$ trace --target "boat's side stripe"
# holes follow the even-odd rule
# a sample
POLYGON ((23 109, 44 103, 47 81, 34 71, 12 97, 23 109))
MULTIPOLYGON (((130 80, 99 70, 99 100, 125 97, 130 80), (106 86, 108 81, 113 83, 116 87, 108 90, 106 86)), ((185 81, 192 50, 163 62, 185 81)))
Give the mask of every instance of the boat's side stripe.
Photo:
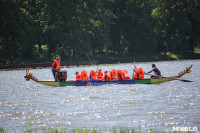
POLYGON ((128 80, 124 81, 103 81, 89 82, 75 82, 75 86, 99 86, 104 85, 119 84, 135 84, 135 80, 128 80))
POLYGON ((59 82, 59 86, 75 86, 75 82, 74 81, 71 81, 67 82, 59 82))

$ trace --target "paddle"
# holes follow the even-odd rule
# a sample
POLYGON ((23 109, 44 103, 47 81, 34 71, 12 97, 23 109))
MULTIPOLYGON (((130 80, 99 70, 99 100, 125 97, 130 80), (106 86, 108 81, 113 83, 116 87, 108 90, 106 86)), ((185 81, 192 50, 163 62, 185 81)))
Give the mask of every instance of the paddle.
POLYGON ((135 64, 135 59, 134 62, 134 67, 136 71, 137 69, 137 68, 135 64))
POLYGON ((97 66, 96 73, 97 73, 99 69, 97 66))
MULTIPOLYGON (((175 78, 165 77, 161 76, 164 78, 167 78, 175 80, 178 80, 184 82, 194 82, 190 80, 180 79, 175 78)), ((153 75, 148 73, 144 73, 144 74, 152 76, 155 76, 153 75)))

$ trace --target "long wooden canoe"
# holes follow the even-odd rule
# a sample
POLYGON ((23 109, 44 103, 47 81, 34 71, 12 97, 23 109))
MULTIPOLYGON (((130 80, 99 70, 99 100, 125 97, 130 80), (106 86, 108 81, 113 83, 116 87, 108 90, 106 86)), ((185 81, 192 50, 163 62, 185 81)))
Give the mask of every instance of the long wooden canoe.
POLYGON ((30 79, 44 85, 56 87, 73 86, 99 86, 103 85, 122 84, 153 84, 165 82, 175 80, 187 81, 190 82, 189 80, 185 80, 179 79, 181 77, 186 74, 191 72, 192 64, 191 66, 186 68, 187 69, 183 71, 176 76, 167 77, 153 78, 142 79, 132 80, 125 80, 107 81, 88 81, 84 82, 70 81, 62 81, 58 82, 54 81, 41 81, 36 78, 30 74, 28 69, 27 68, 26 76, 24 76, 27 81, 31 80, 30 79))

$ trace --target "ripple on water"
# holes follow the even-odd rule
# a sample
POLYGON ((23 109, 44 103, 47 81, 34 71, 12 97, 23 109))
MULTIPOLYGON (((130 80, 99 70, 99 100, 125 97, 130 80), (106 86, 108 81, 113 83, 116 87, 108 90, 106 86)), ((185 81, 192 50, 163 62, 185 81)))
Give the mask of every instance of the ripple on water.
MULTIPOLYGON (((49 87, 31 81, 29 82, 25 81, 23 77, 26 70, 0 71, 0 122, 5 128, 10 129, 15 128, 18 132, 26 126, 27 122, 31 121, 31 127, 43 130, 42 129, 46 127, 53 128, 59 127, 64 128, 77 128, 84 127, 91 128, 96 127, 103 128, 108 127, 108 128, 124 126, 127 127, 138 128, 140 125, 145 132, 148 129, 161 129, 165 131, 171 131, 173 126, 189 126, 191 127, 199 125, 200 114, 200 85, 199 80, 200 60, 194 61, 157 62, 155 62, 165 76, 170 76, 177 73, 177 69, 181 71, 189 64, 195 64, 190 74, 184 76, 183 79, 195 80, 192 82, 183 82, 175 80, 175 81, 152 85, 109 85, 90 87, 49 87)), ((49 67, 44 69, 34 69, 30 71, 40 79, 49 80, 53 80, 49 67)), ((132 74, 132 64, 112 64, 114 65, 101 66, 103 71, 109 68, 126 69, 132 74)), ((82 68, 78 67, 73 67, 67 68, 69 80, 74 79, 74 71, 80 71, 83 69, 89 70, 94 69, 94 66, 86 66, 82 68)), ((140 63, 146 72, 151 69, 151 62, 149 63, 140 63)))

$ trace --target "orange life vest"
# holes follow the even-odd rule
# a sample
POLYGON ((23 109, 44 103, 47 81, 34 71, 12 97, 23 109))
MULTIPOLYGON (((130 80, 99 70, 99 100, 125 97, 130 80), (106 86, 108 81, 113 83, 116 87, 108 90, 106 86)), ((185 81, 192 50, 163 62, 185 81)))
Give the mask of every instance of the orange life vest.
POLYGON ((90 70, 90 75, 88 76, 92 79, 96 79, 96 73, 93 69, 91 72, 90 70))
POLYGON ((82 80, 87 80, 88 78, 87 72, 88 71, 84 70, 82 71, 81 72, 82 80))
POLYGON ((144 77, 144 72, 142 68, 138 68, 137 70, 138 74, 138 78, 141 79, 145 78, 144 77))
POLYGON ((103 77, 103 73, 102 72, 98 72, 97 76, 97 80, 102 80, 103 77))
POLYGON ((60 71, 61 67, 60 66, 60 60, 54 59, 54 62, 56 62, 56 70, 60 71))
POLYGON ((125 79, 131 79, 129 75, 128 76, 128 71, 127 70, 123 70, 124 75, 125 79))
POLYGON ((125 80, 125 72, 126 71, 122 70, 120 76, 120 80, 125 80))
POLYGON ((117 77, 120 81, 121 75, 121 71, 123 70, 118 70, 117 73, 117 77))
POLYGON ((82 80, 82 78, 81 74, 77 74, 76 76, 76 80, 82 80))
POLYGON ((111 79, 110 74, 104 74, 104 81, 110 81, 111 79))
POLYGON ((111 79, 112 80, 114 80, 117 76, 117 71, 114 69, 112 69, 110 73, 111 79))
POLYGON ((134 72, 133 79, 138 79, 138 73, 136 72, 134 72))

